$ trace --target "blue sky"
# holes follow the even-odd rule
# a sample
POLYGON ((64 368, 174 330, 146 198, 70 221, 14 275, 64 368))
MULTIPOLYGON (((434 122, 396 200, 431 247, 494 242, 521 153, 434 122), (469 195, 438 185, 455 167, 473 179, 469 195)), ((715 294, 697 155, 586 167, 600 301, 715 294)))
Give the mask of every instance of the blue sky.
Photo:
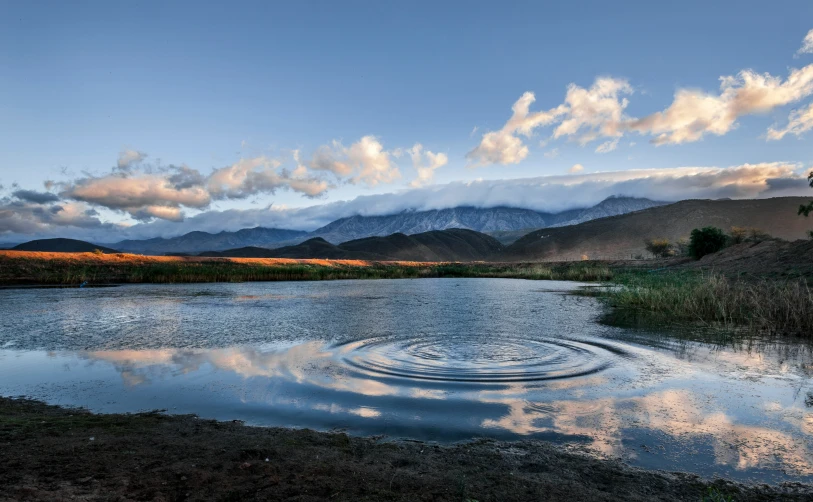
MULTIPOLYGON (((0 226, 0 234, 54 234, 75 228, 99 232, 119 223, 164 234, 188 230, 196 215, 227 210, 254 210, 272 205, 298 208, 405 190, 411 185, 426 188, 475 180, 508 180, 640 169, 691 167, 721 168, 780 163, 795 172, 770 173, 775 179, 799 176, 813 164, 813 151, 805 120, 774 141, 765 137, 770 127, 782 132, 811 101, 806 82, 787 90, 789 71, 813 65, 813 55, 800 50, 813 24, 813 3, 807 1, 765 2, 560 2, 470 2, 364 2, 0 2, 0 182, 5 202, 18 220, 38 217, 10 193, 21 189, 58 194, 62 218, 0 226), (775 78, 775 100, 738 113, 731 125, 713 123, 699 138, 687 139, 671 119, 659 124, 633 122, 668 109, 680 89, 720 98, 720 78, 748 70, 775 78), (512 107, 526 91, 536 95, 530 112, 548 111, 564 104, 570 83, 588 91, 599 76, 624 85, 622 91, 601 97, 619 106, 618 128, 600 116, 575 133, 552 137, 558 125, 576 113, 572 104, 549 123, 500 137, 528 148, 526 153, 477 149, 485 133, 500 131, 512 115, 512 107), (156 195, 154 200, 110 201, 149 176, 178 174, 168 166, 184 166, 203 175, 253 159, 264 159, 242 169, 242 178, 212 188, 211 180, 197 182, 203 192, 156 195), (417 161, 428 169, 419 181, 410 151, 417 142, 423 147, 417 161), (111 175, 121 153, 142 152, 129 163, 111 175), (379 145, 373 156, 354 157, 353 146, 370 137, 358 151, 379 145), (116 177, 116 191, 98 195, 108 176, 116 177), (239 186, 248 170, 265 176, 239 186), (607 153, 595 152, 599 144, 615 142, 607 153), (581 145, 587 131, 598 131, 595 139, 581 145), (664 134, 672 139, 659 146, 651 142, 664 134)), ((589 204, 572 192, 565 205, 589 204)), ((760 197, 768 189, 742 194, 760 197)), ((731 89, 749 87, 740 80, 731 89)))

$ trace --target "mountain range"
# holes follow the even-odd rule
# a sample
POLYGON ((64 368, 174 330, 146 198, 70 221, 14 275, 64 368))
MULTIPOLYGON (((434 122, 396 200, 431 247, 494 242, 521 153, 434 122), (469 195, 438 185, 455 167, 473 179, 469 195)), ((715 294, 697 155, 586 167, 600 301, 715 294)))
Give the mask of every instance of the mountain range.
POLYGON ((332 244, 338 244, 367 237, 386 236, 398 233, 410 235, 432 231, 459 228, 492 234, 505 245, 535 229, 572 225, 599 218, 627 213, 667 204, 643 198, 619 197, 609 197, 595 206, 554 213, 546 213, 523 208, 501 207, 489 208, 463 207, 422 211, 407 211, 387 216, 353 216, 339 219, 311 232, 258 227, 231 232, 222 232, 214 234, 198 231, 171 238, 158 238, 143 240, 127 240, 107 245, 121 251, 144 254, 195 254, 207 251, 218 251, 247 247, 277 248, 295 245, 314 238, 320 238, 332 244))
POLYGON ((294 241, 298 239, 303 240, 308 239, 308 232, 302 231, 273 228, 255 227, 256 228, 243 229, 233 232, 223 231, 215 234, 200 231, 196 231, 172 238, 155 238, 143 240, 126 240, 108 245, 122 251, 141 254, 196 254, 204 251, 221 250, 250 246, 274 247, 274 244, 294 241))
MULTIPOLYGON (((617 260, 648 256, 644 246, 647 239, 666 238, 673 242, 688 238, 693 229, 712 226, 728 231, 734 226, 757 228, 774 237, 789 241, 804 239, 813 227, 813 219, 796 215, 799 206, 809 200, 800 196, 753 200, 687 200, 565 226, 543 228, 528 233, 508 246, 489 235, 473 230, 454 228, 409 234, 398 232, 385 236, 372 236, 334 244, 321 237, 311 237, 295 244, 272 248, 261 246, 243 246, 222 250, 206 250, 201 256, 224 257, 297 258, 428 261, 552 261, 590 259, 617 260)), ((16 247, 20 250, 41 251, 91 251, 98 248, 105 252, 115 251, 94 244, 68 239, 35 240, 16 247)), ((236 235, 250 235, 261 241, 266 238, 285 238, 290 231, 261 228, 213 235, 222 236, 218 243, 227 244, 236 235)), ((208 234, 197 232, 191 234, 200 246, 206 243, 208 234)), ((493 214, 503 215, 508 214, 500 209, 493 214)), ((311 235, 296 231, 296 235, 311 235)))
POLYGON ((504 246, 492 237, 476 231, 455 228, 444 230, 437 230, 410 235, 398 233, 383 237, 370 237, 350 241, 337 245, 331 243, 320 237, 312 238, 300 244, 273 249, 254 247, 248 247, 218 252, 204 252, 200 256, 219 256, 261 258, 265 257, 282 258, 303 258, 348 259, 386 261, 482 261, 490 259, 501 252, 504 246))

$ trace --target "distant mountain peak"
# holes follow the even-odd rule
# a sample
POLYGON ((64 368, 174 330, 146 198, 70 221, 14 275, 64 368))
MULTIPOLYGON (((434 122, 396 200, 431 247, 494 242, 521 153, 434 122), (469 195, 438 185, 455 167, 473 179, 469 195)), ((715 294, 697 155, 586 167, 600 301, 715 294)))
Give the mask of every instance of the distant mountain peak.
POLYGON ((434 231, 461 228, 485 233, 496 232, 525 232, 541 228, 569 225, 604 217, 627 213, 664 204, 646 199, 614 195, 594 206, 555 213, 547 213, 524 208, 501 206, 486 208, 466 206, 427 210, 405 209, 397 213, 388 215, 363 216, 358 214, 338 219, 312 232, 261 227, 247 228, 234 232, 222 231, 216 234, 198 231, 167 239, 159 238, 137 241, 124 241, 111 245, 120 250, 149 254, 180 253, 195 253, 243 248, 274 248, 297 244, 313 238, 320 238, 327 243, 337 244, 362 238, 388 236, 394 234, 412 235, 434 231))

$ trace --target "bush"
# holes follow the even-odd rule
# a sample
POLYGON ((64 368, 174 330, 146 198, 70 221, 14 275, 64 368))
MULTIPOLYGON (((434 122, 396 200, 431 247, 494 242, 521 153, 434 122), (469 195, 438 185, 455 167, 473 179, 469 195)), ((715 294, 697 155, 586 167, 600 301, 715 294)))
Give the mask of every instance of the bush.
POLYGON ((724 248, 728 240, 726 235, 721 229, 714 227, 703 227, 705 228, 692 230, 689 245, 689 254, 697 260, 708 254, 714 253, 724 248))
POLYGON ((669 240, 665 239, 647 239, 645 242, 645 249, 657 257, 667 257, 675 255, 675 251, 669 240))
POLYGON ((92 253, 96 255, 102 255, 104 254, 103 251, 97 248, 93 250, 92 253))
POLYGON ((678 240, 674 245, 675 254, 678 256, 690 256, 689 249, 689 239, 684 237, 678 240))
POLYGON ((770 239, 771 236, 759 228, 751 227, 740 227, 732 226, 730 232, 730 242, 733 244, 738 244, 744 242, 751 242, 758 243, 770 239))

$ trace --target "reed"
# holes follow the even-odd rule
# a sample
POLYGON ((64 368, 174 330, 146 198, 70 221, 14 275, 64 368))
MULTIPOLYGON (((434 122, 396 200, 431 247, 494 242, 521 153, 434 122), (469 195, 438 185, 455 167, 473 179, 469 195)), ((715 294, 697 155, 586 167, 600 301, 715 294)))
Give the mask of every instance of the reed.
POLYGON ((711 324, 729 328, 744 327, 753 332, 776 334, 790 334, 813 338, 813 289, 805 280, 771 280, 767 279, 749 280, 728 277, 715 272, 687 273, 668 272, 664 274, 633 273, 620 275, 615 278, 616 286, 605 289, 601 294, 610 305, 618 309, 648 314, 657 314, 659 319, 667 319, 671 322, 679 322, 699 324, 711 324))

